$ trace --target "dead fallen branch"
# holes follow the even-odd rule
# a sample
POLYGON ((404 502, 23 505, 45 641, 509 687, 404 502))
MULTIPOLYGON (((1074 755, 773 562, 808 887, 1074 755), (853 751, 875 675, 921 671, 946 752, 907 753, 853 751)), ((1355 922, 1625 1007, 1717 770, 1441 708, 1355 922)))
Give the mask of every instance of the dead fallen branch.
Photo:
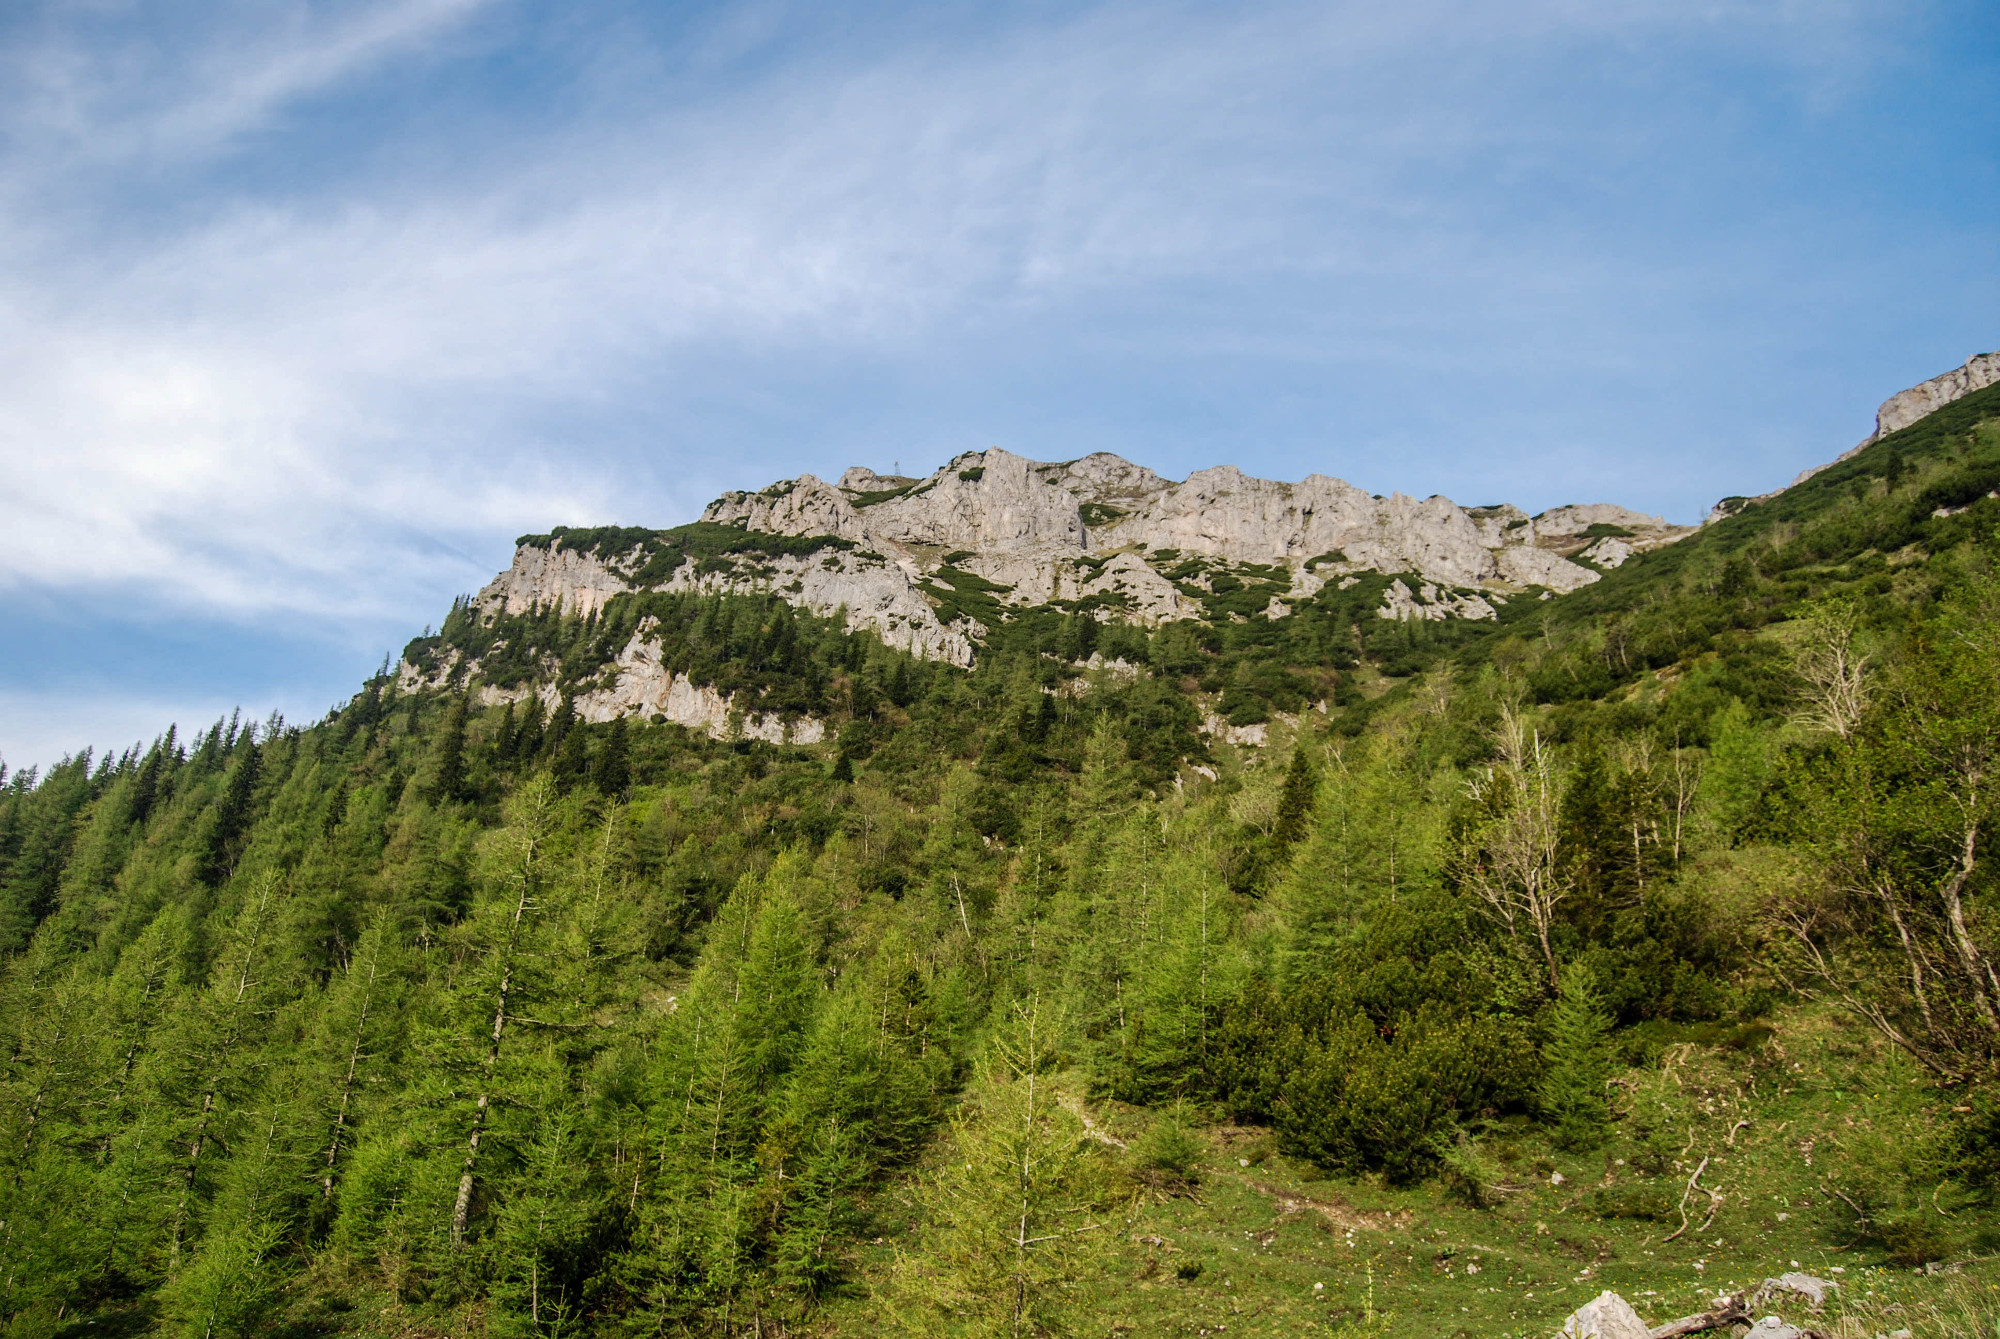
MULTIPOLYGON (((1773 1280, 1767 1280, 1764 1286, 1749 1295, 1740 1292, 1719 1296, 1708 1310, 1663 1323, 1650 1329, 1648 1339, 1676 1339, 1680 1337, 1752 1322, 1752 1317, 1773 1291, 1773 1280)), ((1799 1339, 1830 1339, 1822 1332, 1814 1329, 1794 1327, 1788 1331, 1797 1335, 1799 1339)))
POLYGON ((1750 1313, 1747 1303, 1740 1293, 1716 1298, 1716 1305, 1708 1310, 1670 1321, 1650 1329, 1650 1339, 1672 1339, 1749 1321, 1750 1313))
MULTIPOLYGON (((1688 1201, 1697 1186, 1700 1177, 1709 1164, 1711 1158, 1705 1155, 1688 1181, 1678 1206, 1682 1221, 1681 1226, 1663 1241, 1670 1242, 1685 1234, 1690 1225, 1687 1210, 1688 1201)), ((1713 1205, 1709 1217, 1712 1222, 1713 1214, 1713 1205)))

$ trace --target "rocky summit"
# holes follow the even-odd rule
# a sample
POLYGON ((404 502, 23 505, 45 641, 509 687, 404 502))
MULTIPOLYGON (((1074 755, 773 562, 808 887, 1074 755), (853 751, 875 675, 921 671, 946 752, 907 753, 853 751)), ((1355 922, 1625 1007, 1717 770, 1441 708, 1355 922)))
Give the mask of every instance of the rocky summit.
POLYGON ((1692 530, 1610 503, 1564 506, 1532 516, 1514 505, 1464 507, 1445 497, 1378 496, 1323 474, 1292 483, 1256 478, 1231 465, 1204 469, 1179 482, 1106 452, 1063 462, 1039 462, 997 448, 958 456, 921 479, 850 467, 832 484, 810 474, 716 499, 698 524, 806 543, 768 553, 752 540, 725 554, 663 570, 648 531, 564 532, 522 538, 512 566, 476 597, 480 608, 514 614, 540 605, 591 613, 618 592, 634 589, 769 590, 821 615, 845 610, 846 621, 914 654, 968 664, 996 612, 1043 605, 1152 625, 1180 619, 1282 617, 1330 584, 1352 586, 1366 574, 1389 574, 1377 612, 1390 619, 1494 618, 1496 602, 1569 593, 1643 551, 1676 541, 1692 530))

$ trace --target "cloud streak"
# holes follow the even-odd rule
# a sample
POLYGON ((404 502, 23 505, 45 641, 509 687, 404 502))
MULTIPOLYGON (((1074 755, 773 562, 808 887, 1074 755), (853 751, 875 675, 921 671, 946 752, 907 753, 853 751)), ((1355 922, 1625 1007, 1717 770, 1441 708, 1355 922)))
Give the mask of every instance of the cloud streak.
POLYGON ((139 12, 48 7, 0 32, 0 64, 27 93, 0 122, 0 359, 0 590, 133 589, 154 608, 252 620, 279 612, 366 623, 427 617, 444 594, 476 584, 513 533, 568 520, 683 520, 716 488, 844 462, 827 453, 871 441, 886 455, 940 434, 963 446, 1060 417, 1105 424, 1090 446, 1155 441, 1161 465, 1219 449, 1228 432, 1159 437, 1159 424, 1206 378, 1241 418, 1242 464, 1278 471, 1296 464, 1301 419, 1375 403, 1358 421, 1423 480, 1457 470, 1475 491, 1518 477, 1531 447, 1554 461, 1604 443, 1548 442, 1529 399, 1599 379, 1641 381, 1672 360, 1707 294, 1786 282, 1774 235, 1749 239, 1714 199, 1760 164, 1754 146, 1708 177, 1690 165, 1733 136, 1746 81, 1808 120, 1867 82, 1890 11, 1743 3, 1100 6, 1021 17, 889 8, 842 26, 779 9, 720 8, 661 34, 636 10, 599 28, 492 0, 381 0, 139 12), (1524 387, 1478 422, 1395 424, 1422 375, 1524 387), (1465 433, 1475 425, 1506 440, 1505 450, 1414 452, 1399 432, 1465 433), (1008 379, 1053 390, 1040 419, 1003 402, 1008 379), (1713 234, 1690 243, 1679 220, 1698 215, 1713 234), (957 395, 983 365, 996 387, 957 395))
POLYGON ((490 5, 491 0, 372 0, 356 4, 314 5, 298 0, 216 0, 197 7, 160 4, 95 8, 67 3, 32 6, 13 22, 3 62, 19 95, 7 120, 11 140, 35 153, 63 155, 62 175, 126 165, 143 158, 160 167, 215 154, 243 135, 265 130, 299 101, 424 48, 490 5))

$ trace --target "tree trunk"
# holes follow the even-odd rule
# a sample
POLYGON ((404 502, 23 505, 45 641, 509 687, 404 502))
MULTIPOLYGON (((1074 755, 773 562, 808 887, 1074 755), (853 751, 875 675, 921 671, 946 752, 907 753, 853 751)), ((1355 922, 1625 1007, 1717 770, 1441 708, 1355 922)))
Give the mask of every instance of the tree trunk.
POLYGON ((482 1070, 482 1090, 478 1096, 451 1219, 451 1239, 454 1250, 462 1246, 468 1223, 475 1184, 480 1143, 491 1106, 493 1080, 497 1071, 507 1018, 507 1009, 513 976, 512 965, 520 931, 532 895, 534 867, 540 837, 539 825, 542 815, 538 812, 530 821, 538 825, 527 841, 520 877, 520 885, 504 948, 489 1045, 482 1070))
MULTIPOLYGON (((454 1248, 461 1246, 468 1225, 479 1147, 491 1102, 491 1081, 497 1067, 506 1019, 506 1006, 511 983, 511 962, 501 977, 490 1043, 484 1066, 485 1088, 478 1097, 452 1216, 451 1237, 454 1248)), ((511 957, 512 938, 510 934, 509 948, 511 957)), ((515 919, 518 926, 519 909, 515 919)))
POLYGON ((1966 971, 1967 982, 1973 1001, 1989 1031, 2000 1035, 2000 1017, 1996 1015, 1989 993, 1988 975, 1978 950, 1972 941, 1964 918, 1962 893, 1975 868, 1978 825, 1972 814, 1974 806, 1967 804, 1968 817, 1963 833, 1959 868, 1946 883, 1940 893, 1952 931, 1954 946, 1966 971))
POLYGON ((380 954, 379 940, 375 954, 371 957, 346 1073, 325 1159, 325 1172, 322 1179, 323 1199, 331 1199, 336 1164, 346 1131, 347 1118, 365 1038, 365 1031, 380 954))

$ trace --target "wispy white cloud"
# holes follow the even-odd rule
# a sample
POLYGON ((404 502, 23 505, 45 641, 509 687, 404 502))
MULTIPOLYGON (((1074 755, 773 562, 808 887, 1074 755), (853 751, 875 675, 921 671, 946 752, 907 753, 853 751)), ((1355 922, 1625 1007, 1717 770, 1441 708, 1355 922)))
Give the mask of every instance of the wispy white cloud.
POLYGON ((161 161, 214 153, 242 135, 266 129, 300 100, 377 69, 384 62, 421 49, 494 2, 490 0, 362 0, 329 4, 298 0, 212 0, 197 6, 157 3, 128 5, 32 4, 13 20, 0 61, 14 92, 4 123, 15 142, 62 153, 66 170, 114 165, 139 158, 161 161))
MULTIPOLYGON (((720 347, 883 359, 1009 322, 1051 334, 1100 298, 1174 284, 1224 285, 1255 301, 1257 284, 1368 282, 1418 299, 1456 289, 1461 310, 1333 313, 1307 358, 1389 347, 1409 357, 1431 324, 1513 304, 1602 321, 1602 303, 1577 298, 1578 275, 1614 262, 1495 215, 1511 187, 1491 162, 1511 158, 1527 180, 1661 126, 1575 115, 1546 81, 1593 44, 1716 43, 1788 69, 1823 70, 1859 59, 1825 32, 1875 22, 1770 4, 1569 3, 1097 8, 1037 23, 998 24, 966 40, 875 32, 774 55, 694 96, 626 83, 630 68, 607 60, 579 118, 548 124, 468 118, 463 149, 417 105, 368 133, 413 142, 322 189, 294 174, 231 173, 232 155, 282 156, 304 106, 399 67, 413 81, 501 10, 478 0, 220 6, 179 35, 87 11, 53 10, 0 53, 26 95, 6 120, 8 171, 37 189, 0 194, 0 527, 0 584, 150 584, 161 600, 248 615, 273 608, 372 618, 476 579, 465 551, 562 519, 684 517, 718 475, 763 473, 754 451, 638 462, 550 427, 720 347)), ((702 60, 756 48, 783 26, 720 22, 702 60)), ((1255 337, 1227 325, 1159 332, 1182 355, 1255 337)), ((1524 321, 1517 359, 1550 332, 1524 321)))

